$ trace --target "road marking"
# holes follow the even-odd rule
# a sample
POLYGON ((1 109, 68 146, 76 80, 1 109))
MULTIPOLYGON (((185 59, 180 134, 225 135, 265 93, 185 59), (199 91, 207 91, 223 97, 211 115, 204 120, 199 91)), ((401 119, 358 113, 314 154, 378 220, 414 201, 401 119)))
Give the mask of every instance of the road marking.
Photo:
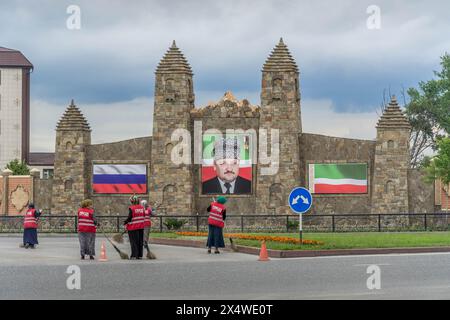
POLYGON ((373 265, 382 266, 389 266, 392 264, 388 263, 369 263, 371 264, 367 263, 369 264, 356 264, 352 266, 359 267, 361 267, 359 266, 364 267, 373 265))

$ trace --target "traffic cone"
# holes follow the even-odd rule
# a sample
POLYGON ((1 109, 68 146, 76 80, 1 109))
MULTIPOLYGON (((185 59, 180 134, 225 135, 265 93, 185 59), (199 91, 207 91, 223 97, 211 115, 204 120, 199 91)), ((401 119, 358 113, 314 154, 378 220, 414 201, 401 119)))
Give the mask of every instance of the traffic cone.
POLYGON ((267 250, 266 245, 264 240, 263 239, 261 246, 260 255, 258 261, 268 261, 271 259, 269 259, 267 250))
POLYGON ((105 262, 108 261, 107 258, 106 253, 106 249, 103 241, 101 247, 101 252, 100 256, 99 261, 105 262))

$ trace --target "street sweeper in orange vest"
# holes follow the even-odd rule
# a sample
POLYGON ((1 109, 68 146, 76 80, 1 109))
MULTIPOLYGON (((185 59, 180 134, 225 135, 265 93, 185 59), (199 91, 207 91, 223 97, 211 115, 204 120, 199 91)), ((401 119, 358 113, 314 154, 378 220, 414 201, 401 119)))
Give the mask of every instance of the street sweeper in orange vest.
POLYGON ((143 255, 144 238, 145 218, 145 209, 139 202, 139 198, 134 195, 130 198, 130 202, 128 218, 124 222, 125 227, 128 232, 131 248, 131 254, 130 259, 142 259, 143 255))
POLYGON ((39 217, 43 213, 39 210, 36 210, 34 204, 30 203, 24 217, 23 230, 24 228, 23 241, 23 247, 27 249, 30 248, 34 249, 38 242, 37 236, 38 222, 39 217))
POLYGON ((208 237, 207 241, 208 253, 211 253, 211 247, 215 246, 215 254, 220 254, 219 248, 223 248, 225 247, 223 235, 224 221, 226 218, 226 208, 224 204, 228 201, 224 196, 219 196, 216 202, 214 200, 206 210, 210 213, 208 219, 208 237))
POLYGON ((83 200, 77 214, 78 220, 78 234, 79 238, 81 259, 83 260, 85 259, 85 255, 89 255, 90 260, 95 260, 95 249, 96 227, 98 224, 95 218, 94 214, 93 203, 91 199, 87 199, 83 200))

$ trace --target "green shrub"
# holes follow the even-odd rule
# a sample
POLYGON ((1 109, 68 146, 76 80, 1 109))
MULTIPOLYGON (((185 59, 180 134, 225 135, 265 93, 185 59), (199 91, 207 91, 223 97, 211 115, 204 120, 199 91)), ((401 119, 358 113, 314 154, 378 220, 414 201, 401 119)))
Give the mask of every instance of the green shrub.
POLYGON ((299 229, 299 221, 288 221, 288 222, 287 226, 289 231, 295 231, 299 229))
POLYGON ((163 224, 165 225, 168 230, 179 230, 183 225, 187 223, 187 220, 172 218, 167 218, 163 224))

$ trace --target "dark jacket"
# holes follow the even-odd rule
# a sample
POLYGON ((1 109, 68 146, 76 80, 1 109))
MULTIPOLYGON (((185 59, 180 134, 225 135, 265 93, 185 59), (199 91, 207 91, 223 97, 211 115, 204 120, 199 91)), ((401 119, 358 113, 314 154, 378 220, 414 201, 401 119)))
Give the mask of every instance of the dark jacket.
MULTIPOLYGON (((221 186, 218 177, 215 177, 202 183, 202 193, 205 194, 223 194, 221 186)), ((235 183, 234 192, 233 194, 250 194, 251 192, 251 181, 238 176, 235 183)))

